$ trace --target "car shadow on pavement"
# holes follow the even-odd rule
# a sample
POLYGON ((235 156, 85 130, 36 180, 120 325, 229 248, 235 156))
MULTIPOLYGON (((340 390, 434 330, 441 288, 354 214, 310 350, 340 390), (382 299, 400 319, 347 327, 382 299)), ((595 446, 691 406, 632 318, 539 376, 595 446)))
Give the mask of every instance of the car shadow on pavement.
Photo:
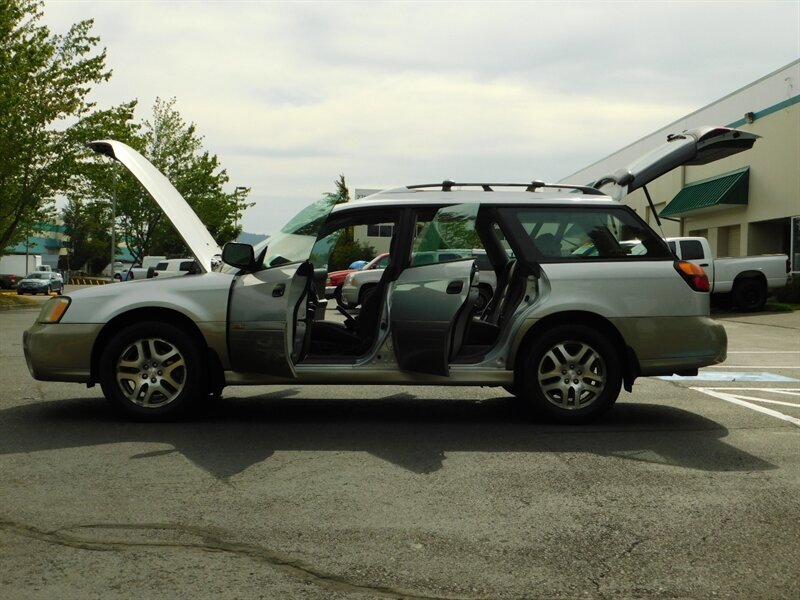
POLYGON ((776 466, 725 443, 728 430, 714 421, 675 407, 625 402, 618 403, 607 417, 598 423, 567 426, 533 420, 506 396, 477 401, 422 398, 407 393, 366 400, 299 398, 299 390, 290 389, 251 397, 221 400, 191 421, 172 423, 138 423, 121 420, 102 399, 75 399, 29 404, 0 411, 0 455, 133 442, 164 444, 174 448, 137 454, 130 458, 140 461, 176 451, 221 481, 271 457, 277 451, 366 452, 415 473, 428 474, 441 469, 448 452, 580 453, 706 471, 758 471, 772 469, 776 466))

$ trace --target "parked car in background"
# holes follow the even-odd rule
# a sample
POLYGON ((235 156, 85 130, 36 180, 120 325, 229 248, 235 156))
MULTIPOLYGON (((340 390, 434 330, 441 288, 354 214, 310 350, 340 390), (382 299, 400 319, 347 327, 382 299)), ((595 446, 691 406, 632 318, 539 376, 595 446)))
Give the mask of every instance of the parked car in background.
POLYGON ((54 292, 61 296, 63 289, 64 284, 60 275, 54 272, 40 271, 36 271, 29 274, 17 284, 17 294, 51 294, 54 292))
POLYGON ((140 420, 166 420, 187 413, 228 385, 379 385, 502 386, 536 413, 569 423, 595 419, 613 406, 623 385, 629 392, 638 376, 690 374, 726 359, 727 339, 722 324, 709 317, 710 283, 701 266, 678 260, 666 244, 633 209, 616 200, 682 164, 704 164, 750 148, 758 136, 729 128, 705 127, 670 136, 664 146, 602 180, 602 187, 543 183, 459 183, 421 184, 387 190, 364 200, 335 204, 336 196, 326 196, 297 215, 258 252, 248 244, 228 243, 222 251, 194 212, 167 179, 134 149, 115 141, 93 142, 91 148, 123 163, 141 182, 161 207, 196 258, 198 275, 88 288, 47 302, 22 339, 26 363, 34 379, 100 384, 107 400, 125 415, 140 420), (378 223, 392 225, 389 264, 355 316, 332 320, 316 292, 315 278, 344 232, 378 223), (477 311, 481 272, 469 246, 483 248, 498 283, 487 308, 477 311), (643 252, 627 252, 619 242, 638 239, 643 252), (574 249, 592 243, 598 252, 590 256, 571 254, 574 249), (221 253, 227 266, 214 270, 214 257, 221 253))
POLYGON ((730 300, 734 307, 746 312, 763 310, 770 289, 782 288, 791 281, 791 267, 788 255, 767 255, 725 258, 714 258, 707 239, 703 237, 675 237, 667 239, 668 245, 678 258, 698 265, 703 268, 708 275, 711 286, 712 295, 730 300))
POLYGON ((169 259, 158 262, 153 269, 152 274, 148 273, 148 277, 156 277, 165 278, 185 275, 190 274, 199 273, 200 271, 194 258, 178 258, 176 259, 169 259))
POLYGON ((341 297, 342 287, 346 276, 357 271, 371 271, 384 269, 389 263, 389 253, 384 253, 378 255, 373 259, 357 269, 352 268, 343 270, 328 272, 325 287, 325 298, 341 297))
POLYGON ((166 260, 166 256, 145 256, 141 263, 137 263, 131 266, 125 274, 126 276, 121 280, 126 281, 150 278, 157 264, 162 261, 166 260))
MULTIPOLYGON (((479 292, 478 301, 478 309, 482 310, 488 303, 494 293, 497 281, 496 275, 484 250, 480 249, 452 249, 443 251, 432 251, 415 254, 412 258, 412 264, 418 265, 470 257, 475 259, 479 275, 476 284, 479 292)), ((389 264, 387 259, 387 264, 370 270, 350 271, 343 279, 340 292, 341 301, 345 308, 355 308, 364 302, 365 298, 375 287, 382 277, 383 269, 389 264)))
POLYGON ((12 274, 0 274, 0 289, 14 289, 17 285, 18 281, 22 279, 16 275, 12 274))

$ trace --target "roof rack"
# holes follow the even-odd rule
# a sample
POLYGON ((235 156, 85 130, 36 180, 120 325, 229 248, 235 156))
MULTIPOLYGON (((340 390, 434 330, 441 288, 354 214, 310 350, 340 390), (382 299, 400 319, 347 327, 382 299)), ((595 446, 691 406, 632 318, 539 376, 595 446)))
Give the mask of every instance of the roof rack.
POLYGON ((452 180, 444 180, 443 182, 432 184, 420 184, 407 186, 408 189, 439 189, 444 192, 452 191, 452 187, 478 187, 487 192, 493 192, 495 187, 516 187, 525 188, 525 192, 534 192, 542 188, 559 189, 568 189, 588 195, 604 195, 602 192, 591 186, 584 186, 561 184, 550 184, 540 180, 534 180, 529 183, 476 183, 456 182, 452 180))

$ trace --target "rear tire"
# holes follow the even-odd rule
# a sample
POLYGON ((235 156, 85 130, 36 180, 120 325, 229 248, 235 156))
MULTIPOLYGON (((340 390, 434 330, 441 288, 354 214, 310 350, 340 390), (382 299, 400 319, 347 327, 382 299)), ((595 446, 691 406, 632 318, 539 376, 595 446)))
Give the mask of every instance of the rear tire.
POLYGON ((763 309, 766 302, 767 294, 767 288, 763 281, 756 279, 742 279, 734 284, 732 295, 733 304, 742 311, 747 312, 759 311, 763 309))
POLYGON ((536 413, 564 422, 576 423, 595 419, 610 409, 616 401, 620 391, 622 379, 619 355, 614 345, 595 329, 582 325, 559 325, 538 335, 521 363, 514 389, 519 392, 518 397, 529 404, 536 413))
POLYGON ((149 421, 171 420, 183 415, 194 406, 199 406, 208 392, 205 374, 206 370, 200 345, 193 337, 171 324, 159 321, 146 321, 127 326, 115 335, 107 345, 100 361, 100 382, 106 399, 118 410, 128 417, 136 420, 149 421))

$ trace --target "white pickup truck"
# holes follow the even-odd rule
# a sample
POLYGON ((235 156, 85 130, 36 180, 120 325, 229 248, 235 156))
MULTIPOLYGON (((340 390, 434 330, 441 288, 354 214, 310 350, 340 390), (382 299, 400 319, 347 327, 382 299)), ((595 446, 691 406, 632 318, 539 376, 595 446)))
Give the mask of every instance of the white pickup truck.
POLYGON ((678 258, 695 263, 703 268, 707 274, 710 281, 712 296, 729 295, 731 303, 740 310, 749 312, 763 310, 769 290, 785 286, 790 281, 790 266, 788 256, 779 254, 729 258, 713 258, 707 239, 702 237, 677 237, 666 239, 667 243, 678 258))

